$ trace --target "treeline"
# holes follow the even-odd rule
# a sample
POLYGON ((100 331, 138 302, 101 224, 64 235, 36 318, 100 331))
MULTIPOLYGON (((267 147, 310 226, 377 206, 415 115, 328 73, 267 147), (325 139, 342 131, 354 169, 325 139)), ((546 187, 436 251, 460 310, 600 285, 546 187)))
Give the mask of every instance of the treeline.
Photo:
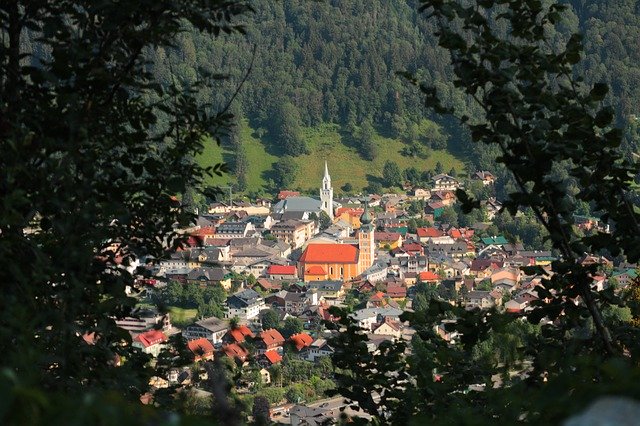
MULTIPOLYGON (((174 84, 184 89, 197 83, 201 71, 230 73, 231 79, 222 80, 215 88, 197 91, 202 104, 219 107, 230 99, 238 86, 243 84, 232 110, 238 118, 247 118, 257 134, 270 142, 270 147, 276 154, 297 156, 308 152, 300 127, 329 122, 339 124, 347 137, 342 139, 355 146, 364 158, 376 158, 376 148, 372 141, 375 132, 399 138, 406 143, 405 156, 422 156, 425 148, 446 148, 465 157, 472 166, 501 174, 494 162, 496 153, 489 149, 471 144, 468 135, 455 123, 427 113, 422 106, 420 96, 395 72, 404 70, 414 73, 419 80, 436 86, 447 102, 473 118, 477 113, 468 101, 453 90, 447 52, 435 45, 432 24, 418 14, 415 0, 365 0, 312 2, 297 0, 272 1, 256 0, 253 4, 256 13, 247 18, 247 37, 231 36, 213 39, 187 31, 178 38, 174 49, 157 49, 148 53, 154 75, 166 85, 174 84)), ((618 113, 618 124, 626 130, 625 148, 629 154, 640 146, 640 133, 636 117, 640 94, 640 54, 636 47, 640 34, 640 19, 635 1, 572 0, 568 2, 565 23, 549 37, 554 45, 562 46, 572 32, 583 31, 586 58, 579 71, 589 85, 603 80, 612 87, 610 98, 618 113)), ((231 135, 228 142, 237 148, 237 158, 231 159, 242 190, 246 186, 246 159, 238 135, 231 135)))

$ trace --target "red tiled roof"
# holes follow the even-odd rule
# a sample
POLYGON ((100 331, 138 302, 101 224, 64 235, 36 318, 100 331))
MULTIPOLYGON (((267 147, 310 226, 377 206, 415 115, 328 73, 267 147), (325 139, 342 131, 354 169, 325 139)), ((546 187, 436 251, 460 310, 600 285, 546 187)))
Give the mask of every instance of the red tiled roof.
POLYGON ((436 281, 440 279, 438 275, 433 272, 429 271, 424 271, 426 272, 420 272, 419 277, 420 281, 426 282, 427 281, 436 281))
POLYGON ((277 290, 281 289, 281 284, 277 283, 274 283, 265 278, 259 278, 257 281, 257 285, 259 285, 265 289, 266 290, 277 290))
POLYGON ((281 356, 274 350, 270 351, 266 351, 264 355, 267 360, 272 364, 276 364, 282 360, 282 356, 281 356))
POLYGON ((436 228, 431 227, 429 228, 417 228, 417 235, 420 237, 438 237, 442 236, 442 232, 436 229, 436 228))
POLYGON ((233 339, 235 342, 239 343, 244 342, 244 341, 247 336, 249 337, 253 337, 254 335, 250 329, 245 325, 240 325, 240 326, 234 329, 229 330, 229 334, 233 339))
POLYGON ((290 341, 295 345, 297 351, 299 351, 305 347, 310 346, 313 341, 313 338, 309 335, 305 333, 298 333, 300 334, 295 334, 290 337, 290 341))
POLYGON ((383 300, 384 296, 384 293, 380 291, 378 291, 371 296, 369 300, 372 301, 374 301, 383 300))
POLYGON ((236 357, 242 360, 244 360, 248 354, 247 350, 235 343, 231 344, 230 344, 223 347, 223 351, 227 356, 232 357, 236 357))
POLYGON ((211 356, 213 354, 214 348, 210 341, 205 338, 199 338, 201 339, 192 340, 187 343, 188 348, 195 356, 197 361, 203 357, 211 356))
POLYGON ((355 217, 359 217, 363 215, 364 209, 362 208, 355 208, 341 207, 336 210, 335 216, 339 216, 345 213, 350 214, 348 215, 355 217))
POLYGON ((139 334, 134 340, 139 342, 143 344, 145 348, 157 344, 162 343, 168 340, 167 336, 163 332, 159 330, 152 330, 139 334))
POLYGON ((326 273, 324 269, 320 266, 316 265, 314 266, 312 266, 305 271, 305 274, 310 275, 326 275, 326 273))
POLYGON ((302 263, 357 263, 358 259, 358 250, 355 246, 348 244, 310 244, 305 251, 299 261, 302 263))
POLYGON ((267 273, 271 275, 295 275, 296 273, 296 267, 292 265, 271 265, 268 269, 267 273))
POLYGON ((281 190, 278 195, 278 199, 281 200, 285 199, 289 197, 298 196, 300 196, 300 192, 297 191, 281 190))
POLYGON ((449 231, 449 235, 453 238, 455 239, 462 238, 462 232, 459 230, 454 228, 449 231))
POLYGON ((405 251, 420 252, 424 251, 423 250, 422 246, 418 243, 404 243, 402 247, 405 251))
POLYGON ((376 241, 395 241, 399 240, 400 236, 400 234, 399 233, 391 232, 377 232, 374 234, 375 240, 376 241))
POLYGON ((275 344, 283 344, 285 341, 284 337, 275 329, 271 329, 261 332, 260 337, 267 346, 275 344))
POLYGON ((403 286, 391 286, 391 285, 387 287, 386 294, 388 296, 397 298, 406 297, 407 293, 407 288, 403 286))

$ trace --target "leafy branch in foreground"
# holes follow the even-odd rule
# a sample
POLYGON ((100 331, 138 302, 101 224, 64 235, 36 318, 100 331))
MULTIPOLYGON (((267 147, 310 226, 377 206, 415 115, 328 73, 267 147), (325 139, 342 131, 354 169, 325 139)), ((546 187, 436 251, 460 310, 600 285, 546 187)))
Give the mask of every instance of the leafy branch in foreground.
MULTIPOLYGON (((602 83, 587 89, 573 73, 573 67, 581 58, 580 36, 571 36, 562 51, 555 51, 547 41, 547 30, 560 22, 564 6, 533 0, 480 0, 474 1, 420 0, 420 10, 436 23, 439 45, 450 52, 455 84, 483 113, 475 120, 459 115, 476 143, 499 147, 498 159, 513 175, 517 188, 504 202, 504 208, 513 215, 523 210, 532 212, 548 232, 548 238, 560 256, 549 271, 539 267, 523 268, 526 274, 542 277, 533 311, 522 314, 501 313, 495 310, 469 311, 433 297, 405 317, 416 331, 406 355, 407 367, 401 370, 412 386, 406 387, 392 383, 390 393, 402 394, 401 403, 376 417, 381 423, 402 424, 408 417, 416 424, 482 424, 502 422, 557 424, 602 394, 637 395, 639 329, 632 324, 602 315, 613 306, 628 303, 610 288, 597 293, 591 286, 599 265, 583 266, 579 260, 587 253, 623 254, 633 263, 640 258, 639 216, 632 201, 634 179, 639 167, 625 159, 620 149, 621 132, 612 126, 612 108, 604 104, 608 90, 602 83), (574 217, 576 202, 588 204, 612 230, 584 237, 576 231, 574 217), (575 194, 568 191, 568 183, 553 172, 562 166, 579 189, 575 194), (440 333, 458 336, 446 342, 440 333), (503 35, 496 28, 507 28, 503 35)), ((365 345, 362 337, 352 336, 350 341, 334 340, 336 355, 333 363, 348 371, 359 371, 359 360, 350 360, 352 344, 365 345)), ((456 111, 441 101, 436 88, 422 83, 409 73, 400 73, 422 90, 426 104, 440 114, 456 116, 456 111)), ((358 402, 367 400, 366 390, 361 390, 355 382, 340 377, 338 390, 358 402)), ((457 194, 465 212, 478 207, 478 202, 460 190, 457 194)), ((380 365, 371 365, 362 383, 376 382, 380 365)))
MULTIPOLYGON (((564 6, 556 4, 547 6, 540 1, 486 0, 471 4, 455 1, 425 1, 421 2, 421 9, 437 22, 439 45, 450 51, 455 77, 454 84, 483 109, 482 121, 470 122, 466 115, 458 118, 469 127, 474 142, 498 146, 502 154, 495 160, 511 171, 518 188, 503 204, 513 216, 519 209, 531 209, 547 231, 554 248, 560 253, 561 259, 553 264, 553 276, 543 282, 542 299, 549 299, 529 318, 538 321, 544 316, 554 321, 562 314, 572 318, 580 317, 584 308, 588 310, 600 337, 603 350, 609 355, 619 352, 601 315, 601 297, 591 290, 591 282, 595 267, 584 268, 577 261, 587 253, 598 253, 605 249, 615 255, 623 252, 632 263, 640 258, 640 218, 631 201, 633 179, 640 169, 627 160, 619 149, 622 139, 621 130, 612 127, 613 109, 603 103, 609 88, 601 83, 588 90, 573 73, 573 67, 581 58, 581 36, 572 34, 563 50, 555 51, 546 40, 546 28, 560 23, 564 6), (576 232, 574 217, 577 200, 588 203, 612 229, 611 233, 600 232, 585 238, 576 232), (560 164, 578 184, 579 192, 573 197, 567 191, 568 182, 554 175, 553 168, 560 164), (489 16, 511 30, 506 37, 499 37, 489 16)), ((444 114, 455 114, 454 110, 442 104, 435 88, 421 85, 427 105, 444 114)), ((467 211, 474 204, 461 193, 467 211)))

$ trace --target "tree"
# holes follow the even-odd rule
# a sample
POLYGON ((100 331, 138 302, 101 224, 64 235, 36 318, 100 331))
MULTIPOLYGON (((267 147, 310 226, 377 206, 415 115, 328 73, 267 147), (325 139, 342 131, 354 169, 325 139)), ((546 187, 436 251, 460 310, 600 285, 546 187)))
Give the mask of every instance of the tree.
POLYGON ((298 170, 298 166, 293 158, 293 157, 287 155, 280 158, 274 165, 273 171, 274 173, 274 182, 278 188, 287 188, 291 186, 295 180, 296 174, 298 170))
POLYGON ((241 192, 245 191, 247 188, 247 174, 249 166, 246 150, 243 145, 239 144, 237 148, 236 147, 235 160, 234 173, 236 177, 237 181, 237 190, 241 192))
POLYGON ((455 209, 451 206, 446 206, 438 218, 438 222, 449 224, 453 226, 458 226, 458 215, 455 209))
POLYGON ((328 214, 324 211, 320 211, 319 216, 319 226, 320 230, 324 230, 328 228, 332 223, 331 219, 328 214))
POLYGON ((340 188, 346 193, 351 193, 353 190, 353 186, 351 183, 347 182, 340 188))
POLYGON ((402 181, 402 174, 399 167, 397 163, 387 160, 384 164, 382 172, 382 177, 384 184, 388 187, 401 187, 403 182, 402 181))
POLYGON ((298 110, 291 102, 284 102, 277 105, 274 123, 274 136, 286 155, 297 156, 308 153, 308 149, 302 135, 302 131, 300 127, 300 115, 298 110))
MULTIPOLYGON (((524 268, 526 272, 540 275, 544 284, 536 288, 543 301, 533 304, 533 311, 520 315, 502 314, 494 310, 469 310, 438 300, 431 300, 427 309, 404 315, 416 330, 412 343, 412 354, 400 358, 393 374, 387 373, 388 357, 375 363, 375 355, 352 357, 365 338, 351 334, 348 318, 342 326, 348 330, 332 342, 337 353, 333 363, 349 374, 337 375, 340 391, 381 421, 413 413, 415 423, 432 423, 446 417, 446 423, 470 423, 479 417, 538 423, 557 423, 598 396, 612 392, 632 396, 640 390, 625 374, 635 374, 640 348, 635 342, 640 330, 620 321, 627 313, 603 318, 602 309, 622 303, 612 291, 597 293, 591 288, 596 266, 582 266, 578 260, 583 254, 612 249, 614 256, 622 252, 633 262, 640 257, 638 246, 638 210, 630 196, 638 165, 629 163, 620 151, 621 132, 612 127, 613 110, 602 103, 608 91, 604 83, 585 88, 572 70, 580 58, 581 45, 579 36, 571 36, 564 44, 550 43, 548 30, 559 24, 564 6, 534 1, 458 1, 420 0, 421 9, 433 19, 439 45, 450 52, 455 77, 453 82, 479 111, 473 117, 456 111, 449 99, 442 99, 443 88, 405 74, 421 91, 427 103, 435 112, 459 119, 476 143, 499 153, 496 160, 510 172, 515 184, 504 204, 510 214, 530 209, 548 233, 548 238, 562 259, 553 263, 552 277, 539 268, 524 268), (594 206, 616 229, 584 237, 574 227, 575 198, 594 206), (537 324, 545 317, 540 334, 534 333, 520 340, 509 330, 519 322, 537 324), (437 336, 441 327, 462 333, 459 344, 452 344, 437 336), (395 407, 371 399, 371 390, 394 396, 395 407), (576 193, 555 173, 560 165, 566 166, 568 177, 578 185, 576 193), (491 350, 492 340, 502 333, 509 337, 500 351, 491 350), (415 385, 410 387, 383 381, 398 376, 415 385), (482 392, 469 391, 472 384, 488 383, 482 392), (555 394, 551 405, 548 400, 549 390, 565 389, 555 394), (491 385, 495 376, 501 377, 500 386, 491 385), (526 373, 525 381, 512 371, 526 373), (483 362, 473 361, 473 350, 483 362), (443 320, 453 318, 457 321, 444 324, 443 320)), ((462 191, 456 191, 465 213, 480 204, 462 191)), ((346 312, 334 309, 334 315, 347 319, 346 312)), ((395 355, 404 348, 392 348, 395 355)))
POLYGON ((414 167, 408 167, 410 168, 406 168, 403 172, 403 176, 405 180, 409 182, 413 185, 417 185, 420 183, 421 179, 420 172, 414 167))
POLYGON ((379 182, 375 181, 368 184, 367 191, 371 194, 382 194, 383 190, 382 186, 379 182))
POLYGON ((280 321, 278 313, 272 309, 268 309, 262 313, 261 323, 264 330, 272 329, 276 329, 280 327, 280 321))
POLYGON ((256 425, 269 425, 269 413, 270 407, 269 400, 263 396, 258 396, 254 397, 253 403, 252 414, 254 421, 256 425))
POLYGON ((127 287, 137 290, 135 263, 142 258, 162 258, 168 249, 175 249, 183 238, 175 230, 190 223, 194 217, 176 201, 189 188, 199 189, 203 179, 224 173, 227 167, 217 163, 200 166, 195 160, 211 140, 218 140, 231 121, 223 102, 214 105, 197 102, 197 92, 211 87, 212 75, 200 73, 193 84, 160 82, 151 71, 154 63, 150 52, 172 47, 186 26, 213 38, 222 32, 237 32, 236 16, 251 9, 244 1, 218 2, 194 1, 107 3, 68 1, 13 1, 0 3, 2 45, 0 49, 0 168, 3 176, 0 188, 0 256, 8 267, 0 271, 4 294, 0 306, 5 317, 0 334, 1 346, 14 348, 3 357, 3 364, 15 379, 3 382, 13 422, 36 424, 64 416, 70 423, 102 404, 98 416, 105 416, 107 404, 129 421, 139 418, 135 406, 128 412, 119 398, 137 403, 146 390, 152 370, 144 367, 148 357, 131 346, 131 337, 116 326, 114 319, 129 315, 136 301, 126 295, 127 287), (95 394, 108 391, 117 396, 109 401, 95 394), (114 368, 114 358, 127 359, 122 367, 114 368), (82 337, 93 336, 97 344, 89 346, 82 337))
POLYGON ((377 157, 378 149, 374 141, 375 130, 370 120, 365 120, 356 131, 353 136, 356 143, 356 146, 362 157, 367 160, 373 160, 377 157))
POLYGON ((434 173, 436 174, 440 174, 444 172, 444 167, 440 161, 438 161, 435 166, 434 169, 434 173))
POLYGON ((290 318, 285 319, 282 329, 282 333, 283 337, 288 338, 294 334, 301 333, 304 329, 302 320, 298 318, 292 317, 288 317, 290 318))

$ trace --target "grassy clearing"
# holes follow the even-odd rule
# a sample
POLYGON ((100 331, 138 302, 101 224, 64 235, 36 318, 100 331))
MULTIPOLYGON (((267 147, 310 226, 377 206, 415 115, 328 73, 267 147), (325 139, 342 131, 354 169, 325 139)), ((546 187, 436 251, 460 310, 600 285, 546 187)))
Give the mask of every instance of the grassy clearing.
MULTIPOLYGON (((299 168, 293 187, 305 191, 315 191, 319 188, 323 174, 324 160, 328 162, 334 190, 340 194, 340 187, 349 182, 357 192, 381 176, 383 166, 386 160, 396 161, 402 170, 412 166, 422 170, 433 170, 437 162, 441 162, 446 173, 453 167, 460 173, 464 171, 464 165, 458 158, 443 150, 431 151, 428 159, 404 157, 400 152, 404 146, 401 141, 376 135, 375 141, 378 146, 379 156, 373 161, 368 161, 361 158, 354 147, 348 146, 344 143, 337 125, 325 124, 312 128, 304 128, 303 132, 311 153, 296 158, 299 168)), ((250 167, 247 179, 250 190, 266 189, 266 181, 274 164, 278 159, 278 150, 263 140, 258 139, 246 121, 240 127, 240 137, 246 149, 250 167)), ((232 153, 226 148, 220 148, 210 142, 199 160, 205 164, 214 164, 220 161, 232 161, 232 153)), ((227 185, 235 179, 230 174, 221 178, 215 177, 209 181, 211 185, 227 185)))
POLYGON ((192 323, 196 319, 197 315, 197 309, 188 309, 171 306, 168 308, 172 323, 179 325, 186 325, 192 323))

